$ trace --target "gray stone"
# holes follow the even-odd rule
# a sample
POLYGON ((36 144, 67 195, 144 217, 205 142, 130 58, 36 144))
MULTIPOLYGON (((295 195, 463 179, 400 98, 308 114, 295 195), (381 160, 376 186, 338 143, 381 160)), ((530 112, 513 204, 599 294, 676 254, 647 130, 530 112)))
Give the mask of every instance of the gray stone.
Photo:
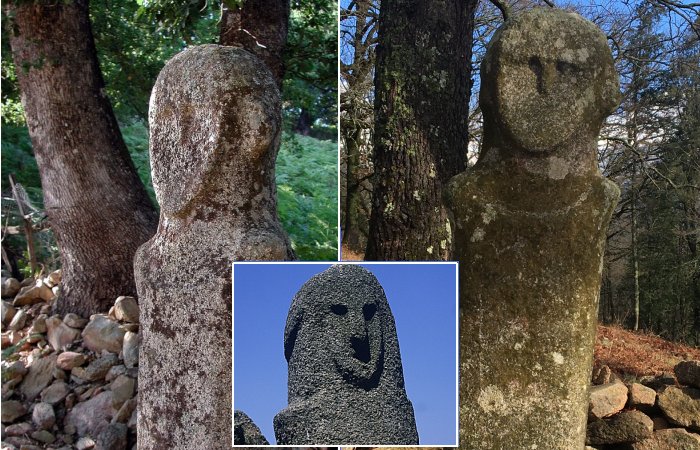
POLYGON ((125 367, 132 368, 138 366, 139 356, 140 334, 128 331, 124 336, 122 353, 124 361, 125 367))
POLYGON ((104 350, 118 354, 121 350, 125 331, 120 328, 119 323, 110 319, 106 316, 101 314, 92 315, 90 321, 85 328, 82 333, 84 345, 93 351, 98 353, 104 350))
POLYGON ((53 368, 55 367, 57 356, 54 354, 33 361, 29 367, 28 373, 24 378, 20 386, 20 390, 28 401, 31 401, 38 396, 41 392, 53 379, 53 368))
POLYGON ((587 433, 586 444, 593 445, 599 445, 629 443, 637 442, 652 436, 653 430, 653 422, 649 417, 638 411, 624 411, 610 418, 591 421, 587 427, 587 433))
POLYGON ((77 442, 75 447, 79 450, 87 450, 95 448, 96 444, 94 440, 90 437, 88 436, 84 436, 86 437, 81 437, 77 442))
POLYGON ((134 297, 128 296, 118 297, 114 305, 114 314, 117 320, 133 323, 139 323, 139 306, 134 297))
POLYGON ((700 388, 700 361, 694 361, 683 361, 677 364, 674 368, 674 372, 680 384, 684 385, 688 385, 696 388, 700 388))
POLYGON ((592 382, 593 385, 599 385, 611 383, 619 380, 619 379, 606 364, 602 366, 594 369, 593 373, 592 382))
POLYGON ((7 401, 3 401, 1 411, 1 421, 4 423, 12 423, 18 418, 26 414, 27 410, 25 406, 21 402, 14 400, 7 401))
POLYGON ((123 403, 117 412, 112 419, 112 422, 127 423, 134 412, 136 408, 137 404, 137 398, 131 398, 123 403))
POLYGON ((105 381, 110 382, 117 378, 118 376, 123 375, 127 373, 127 368, 123 365, 116 365, 112 367, 111 367, 105 377, 105 381))
POLYGON ((58 351, 63 350, 69 347, 79 338, 80 334, 79 330, 69 327, 57 316, 53 316, 46 320, 47 332, 47 338, 51 346, 58 351))
POLYGON ((47 278, 48 284, 52 285, 52 287, 57 285, 61 282, 62 276, 61 268, 50 273, 47 278))
POLYGON ((140 449, 173 448, 194 448, 229 449, 231 444, 231 283, 230 262, 236 260, 285 260, 294 258, 291 247, 276 214, 274 167, 281 132, 280 97, 273 77, 261 61, 241 48, 206 45, 189 48, 172 58, 161 71, 152 92, 149 115, 151 164, 154 189, 161 208, 159 231, 135 255, 134 268, 139 301, 142 339, 139 363, 139 377, 144 381, 140 391, 138 435, 140 449))
POLYGON ((670 373, 662 373, 661 375, 655 376, 644 376, 639 379, 640 383, 657 391, 661 390, 667 386, 671 386, 676 384, 676 380, 674 375, 670 373))
POLYGON ((1 290, 1 296, 4 298, 9 297, 13 297, 19 292, 20 288, 20 284, 18 280, 14 278, 8 278, 2 281, 1 290))
POLYGON ((335 265, 307 281, 293 299, 287 319, 284 336, 285 357, 288 363, 288 392, 289 406, 274 417, 274 428, 278 445, 321 444, 355 444, 414 445, 419 443, 412 405, 405 392, 402 366, 394 321, 384 291, 374 275, 359 265, 335 265))
POLYGON ((68 326, 72 328, 83 329, 88 322, 88 320, 81 317, 73 313, 69 313, 64 316, 63 322, 68 326))
POLYGON ((47 327, 46 323, 47 315, 45 314, 39 314, 34 320, 31 327, 28 332, 28 334, 36 334, 34 333, 42 334, 47 332, 47 327))
POLYGON ((54 435, 50 432, 44 429, 37 431, 31 433, 31 438, 46 444, 50 444, 54 442, 56 439, 54 435))
POLYGON ((16 313, 8 326, 8 329, 14 331, 18 331, 24 328, 27 319, 27 315, 24 310, 20 309, 16 313))
POLYGON ((49 403, 40 402, 34 405, 32 415, 32 422, 36 425, 38 429, 51 429, 56 421, 55 413, 53 408, 49 403))
POLYGON ((87 434, 91 436, 98 436, 100 432, 104 429, 111 419, 112 415, 112 395, 111 391, 105 391, 84 402, 77 403, 70 412, 66 415, 65 424, 72 426, 77 431, 78 435, 83 436, 87 434))
POLYGON ((658 393, 658 406, 671 423, 682 426, 691 430, 700 431, 700 390, 689 387, 682 387, 668 386, 658 393))
POLYGON ((40 280, 36 280, 34 285, 23 287, 16 296, 13 302, 13 306, 19 306, 32 305, 44 301, 48 301, 53 299, 54 295, 51 289, 40 280))
MULTIPOLYGON (((33 430, 33 426, 27 422, 23 422, 19 423, 10 425, 5 428, 5 436, 21 436, 29 433, 33 430)), ((3 406, 4 408, 4 403, 3 406)))
POLYGON ((680 428, 674 428, 655 431, 652 437, 631 445, 631 450, 700 450, 700 436, 689 433, 685 430, 680 428))
POLYGON ((608 417, 622 410, 627 402, 628 396, 628 389, 622 382, 614 382, 608 384, 591 387, 589 397, 589 406, 588 411, 591 418, 601 418, 608 417))
POLYGON ((61 381, 57 381, 52 384, 43 390, 41 394, 41 401, 53 405, 60 403, 70 392, 68 386, 65 382, 61 381))
POLYGON ((111 383, 111 389, 113 394, 112 401, 113 409, 118 410, 123 404, 123 403, 132 398, 134 394, 136 384, 134 379, 125 375, 120 375, 111 383))
POLYGON ((484 120, 482 148, 476 165, 453 178, 446 189, 446 202, 452 213, 456 256, 460 263, 460 380, 460 410, 460 445, 477 450, 503 448, 575 449, 584 447, 589 382, 591 377, 602 264, 607 226, 620 194, 616 185, 602 177, 597 164, 597 139, 603 120, 619 105, 619 83, 605 35, 592 23, 574 13, 552 8, 535 8, 510 18, 494 35, 481 66, 480 104, 484 120))
POLYGON ((86 381, 95 381, 104 379, 106 375, 112 367, 119 364, 119 360, 117 355, 116 355, 110 353, 93 361, 86 367, 74 367, 70 373, 86 381))
POLYGON ((75 352, 64 352, 58 355, 57 362, 57 366, 62 369, 66 370, 70 370, 74 368, 82 365, 88 360, 84 354, 75 352))
POLYGON ((2 383, 5 383, 11 380, 19 379, 21 380, 28 371, 23 362, 20 360, 12 362, 11 363, 5 360, 1 363, 2 373, 2 383))
POLYGON ((127 426, 121 423, 112 423, 102 431, 98 437, 96 445, 96 450, 125 450, 127 447, 127 436, 128 430, 127 426))
POLYGON ((0 315, 2 319, 2 324, 9 324, 12 320, 16 313, 17 309, 8 302, 2 301, 1 304, 1 311, 0 315))
POLYGON ((234 413, 234 445, 269 445, 268 441, 262 434, 258 426, 242 411, 236 410, 234 413))

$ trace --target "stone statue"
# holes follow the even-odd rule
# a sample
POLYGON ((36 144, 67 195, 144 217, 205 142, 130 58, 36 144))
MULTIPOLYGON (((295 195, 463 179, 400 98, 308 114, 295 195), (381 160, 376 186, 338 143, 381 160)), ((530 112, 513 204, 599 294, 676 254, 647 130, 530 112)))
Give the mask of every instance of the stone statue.
POLYGON ((228 449, 231 445, 231 314, 232 306, 231 263, 235 260, 288 260, 294 257, 287 238, 277 218, 274 173, 274 164, 279 145, 281 118, 279 92, 272 75, 262 62, 244 49, 206 44, 188 49, 172 58, 162 70, 153 89, 149 112, 151 165, 154 189, 161 208, 157 234, 138 250, 135 260, 135 274, 141 309, 142 341, 140 352, 138 449, 187 448, 228 449))
POLYGON ((284 334, 284 351, 288 366, 288 406, 274 418, 274 428, 278 445, 419 444, 412 404, 406 395, 399 347, 394 320, 383 289, 373 274, 359 265, 335 265, 307 281, 293 299, 288 316, 284 334))
POLYGON ((593 24, 574 13, 548 8, 536 8, 507 21, 494 35, 482 65, 480 102, 484 118, 484 141, 479 160, 472 169, 452 179, 446 195, 454 220, 456 253, 460 262, 460 447, 474 449, 583 449, 586 429, 587 393, 591 371, 603 253, 608 223, 619 196, 619 188, 601 176, 596 159, 597 138, 602 122, 619 103, 619 83, 605 35, 593 24))

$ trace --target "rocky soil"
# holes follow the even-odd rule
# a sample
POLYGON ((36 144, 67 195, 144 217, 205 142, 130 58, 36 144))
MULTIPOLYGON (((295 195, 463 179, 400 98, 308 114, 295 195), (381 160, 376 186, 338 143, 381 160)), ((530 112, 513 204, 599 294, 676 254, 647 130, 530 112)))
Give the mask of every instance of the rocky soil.
POLYGON ((134 297, 118 297, 108 315, 98 314, 87 320, 73 314, 50 316, 53 300, 59 289, 60 270, 45 277, 19 282, 12 278, 2 279, 2 408, 1 421, 2 449, 81 449, 121 450, 136 447, 136 430, 138 385, 139 309, 134 297))

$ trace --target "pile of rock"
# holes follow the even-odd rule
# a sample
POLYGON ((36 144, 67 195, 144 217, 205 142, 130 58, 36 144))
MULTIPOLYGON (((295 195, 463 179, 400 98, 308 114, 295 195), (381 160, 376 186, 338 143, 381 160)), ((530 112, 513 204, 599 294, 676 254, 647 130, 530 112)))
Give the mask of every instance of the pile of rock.
POLYGON ((89 449, 120 450, 135 447, 136 440, 138 351, 139 341, 139 308, 134 297, 119 297, 108 315, 98 314, 87 320, 72 314, 48 316, 57 285, 60 280, 60 272, 55 272, 45 279, 19 283, 12 279, 2 282, 2 296, 14 300, 2 302, 2 346, 3 350, 2 373, 2 449, 89 449))
POLYGON ((637 381, 624 384, 606 365, 594 371, 593 386, 590 391, 589 418, 587 430, 587 445, 597 449, 662 450, 700 450, 700 361, 682 361, 674 367, 674 374, 663 374, 657 377, 651 376, 642 377, 637 381))

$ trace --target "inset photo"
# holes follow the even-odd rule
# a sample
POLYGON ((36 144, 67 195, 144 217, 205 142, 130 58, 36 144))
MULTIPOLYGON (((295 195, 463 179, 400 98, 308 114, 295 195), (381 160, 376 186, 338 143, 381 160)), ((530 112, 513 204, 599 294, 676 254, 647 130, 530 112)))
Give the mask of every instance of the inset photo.
POLYGON ((458 353, 457 304, 458 264, 453 262, 390 262, 382 263, 234 262, 233 267, 233 313, 232 438, 234 446, 280 445, 356 446, 389 446, 400 445, 457 446, 458 424, 458 353))

